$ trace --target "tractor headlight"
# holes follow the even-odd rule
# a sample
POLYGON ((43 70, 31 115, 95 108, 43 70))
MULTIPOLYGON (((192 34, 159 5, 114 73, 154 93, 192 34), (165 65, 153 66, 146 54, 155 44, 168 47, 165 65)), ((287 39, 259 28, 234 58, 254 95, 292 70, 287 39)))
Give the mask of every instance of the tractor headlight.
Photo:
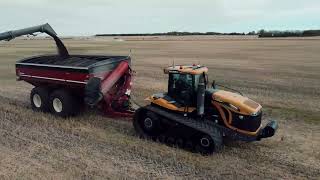
POLYGON ((252 116, 257 116, 261 113, 261 109, 260 111, 255 112, 250 115, 252 116))
POLYGON ((244 116, 240 115, 239 114, 239 119, 242 120, 244 119, 244 116))

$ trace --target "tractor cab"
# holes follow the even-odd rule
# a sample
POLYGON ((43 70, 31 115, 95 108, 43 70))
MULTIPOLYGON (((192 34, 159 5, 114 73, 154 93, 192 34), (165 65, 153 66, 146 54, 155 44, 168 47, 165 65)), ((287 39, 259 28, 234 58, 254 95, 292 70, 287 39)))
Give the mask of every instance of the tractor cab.
POLYGON ((192 112, 196 110, 199 99, 198 100, 199 92, 199 86, 203 95, 204 93, 207 82, 206 74, 208 70, 206 67, 198 65, 194 65, 192 66, 174 66, 168 67, 164 69, 164 73, 169 75, 168 88, 168 93, 160 93, 152 95, 148 98, 152 103, 170 110, 184 112, 192 112))
POLYGON ((180 66, 176 67, 170 67, 166 69, 165 68, 165 73, 169 74, 168 91, 167 95, 182 105, 188 107, 195 107, 197 103, 197 94, 198 90, 199 82, 203 82, 206 86, 206 76, 207 68, 200 66, 180 66))

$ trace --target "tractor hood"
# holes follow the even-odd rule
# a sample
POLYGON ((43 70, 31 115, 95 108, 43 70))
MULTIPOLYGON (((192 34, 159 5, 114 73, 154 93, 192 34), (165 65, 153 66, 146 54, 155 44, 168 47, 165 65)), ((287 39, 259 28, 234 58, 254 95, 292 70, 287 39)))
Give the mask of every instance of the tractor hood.
POLYGON ((243 114, 251 115, 255 115, 258 114, 262 107, 261 105, 250 99, 246 97, 239 94, 227 91, 215 89, 212 89, 211 91, 212 95, 211 95, 213 100, 221 103, 225 104, 228 108, 243 114))

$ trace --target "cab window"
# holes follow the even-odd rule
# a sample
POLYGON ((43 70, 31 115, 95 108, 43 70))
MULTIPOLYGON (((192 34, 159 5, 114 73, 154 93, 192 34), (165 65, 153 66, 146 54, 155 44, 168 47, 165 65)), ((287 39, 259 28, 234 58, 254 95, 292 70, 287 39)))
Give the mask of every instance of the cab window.
POLYGON ((194 87, 194 76, 189 74, 185 74, 173 73, 169 75, 168 94, 169 96, 173 98, 178 102, 182 103, 183 104, 187 103, 189 104, 193 102, 193 98, 195 90, 194 87), (186 97, 189 96, 191 97, 186 97))
POLYGON ((191 89, 193 86, 192 75, 188 74, 173 74, 173 88, 175 88, 183 90, 191 89))

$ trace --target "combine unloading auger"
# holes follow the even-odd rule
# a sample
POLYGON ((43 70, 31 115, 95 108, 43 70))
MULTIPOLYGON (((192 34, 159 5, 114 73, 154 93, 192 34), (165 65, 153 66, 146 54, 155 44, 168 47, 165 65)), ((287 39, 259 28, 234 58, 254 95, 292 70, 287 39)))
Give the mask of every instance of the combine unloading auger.
POLYGON ((17 37, 25 35, 35 35, 33 34, 38 32, 42 33, 45 33, 52 37, 55 40, 57 47, 59 55, 63 58, 65 58, 69 57, 69 54, 65 46, 61 40, 57 37, 57 34, 53 29, 48 23, 45 24, 17 30, 10 31, 2 33, 0 33, 0 41, 3 40, 9 41, 17 37))

